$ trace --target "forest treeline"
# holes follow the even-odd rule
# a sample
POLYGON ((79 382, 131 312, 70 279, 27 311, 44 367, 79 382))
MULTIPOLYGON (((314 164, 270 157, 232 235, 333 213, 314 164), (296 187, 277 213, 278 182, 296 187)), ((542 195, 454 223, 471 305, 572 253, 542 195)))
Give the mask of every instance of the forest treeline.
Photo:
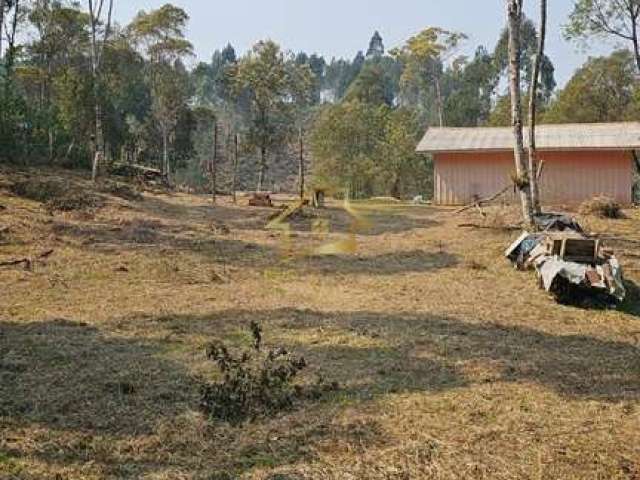
MULTIPOLYGON (((195 63, 194 48, 185 35, 189 13, 171 4, 149 11, 140 11, 127 26, 112 22, 112 11, 118 1, 0 0, 0 161, 21 164, 90 168, 94 162, 99 176, 112 162, 125 162, 157 167, 174 182, 206 187, 213 157, 217 159, 222 188, 227 184, 234 155, 238 150, 240 187, 248 189, 292 188, 298 171, 297 162, 300 146, 311 168, 312 183, 357 197, 429 195, 432 184, 428 157, 415 155, 415 146, 427 126, 494 126, 511 124, 510 99, 505 85, 508 72, 508 30, 497 32, 495 46, 478 46, 472 56, 461 55, 470 42, 465 34, 429 26, 402 44, 388 50, 378 31, 352 59, 326 58, 318 53, 292 52, 268 39, 257 43, 249 52, 237 52, 231 43, 213 52, 210 61, 195 63)), ((638 56, 623 48, 606 57, 590 58, 561 90, 557 89, 552 58, 545 57, 542 62, 538 104, 542 123, 619 121, 639 118, 638 56)), ((522 90, 526 98, 532 76, 530 59, 537 49, 537 26, 526 18, 521 28, 522 90)), ((569 37, 589 36, 586 26, 580 30, 580 0, 565 33, 569 37)))

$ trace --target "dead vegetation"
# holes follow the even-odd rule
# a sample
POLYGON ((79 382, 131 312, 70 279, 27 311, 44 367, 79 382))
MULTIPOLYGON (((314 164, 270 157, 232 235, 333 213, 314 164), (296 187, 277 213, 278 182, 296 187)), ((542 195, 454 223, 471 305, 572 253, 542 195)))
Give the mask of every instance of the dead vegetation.
POLYGON ((66 212, 84 210, 93 210, 102 206, 102 202, 100 198, 93 193, 82 189, 70 182, 59 179, 41 179, 31 177, 14 183, 10 188, 11 192, 17 196, 42 203, 48 212, 66 212))
MULTIPOLYGON (((355 236, 356 254, 309 256, 318 246, 350 240, 351 218, 333 201, 321 213, 328 229, 314 232, 312 219, 291 221, 291 232, 264 230, 271 210, 234 205, 222 197, 214 209, 208 196, 145 194, 144 201, 128 201, 99 191, 105 205, 90 216, 77 212, 47 214, 39 202, 0 191, 0 224, 10 229, 0 247, 0 262, 36 257, 52 248, 55 252, 26 271, 23 264, 0 268, 0 478, 27 480, 178 479, 405 479, 630 478, 638 475, 640 452, 640 293, 639 211, 629 210, 616 222, 592 216, 578 219, 590 231, 612 237, 627 279, 628 297, 617 311, 559 306, 544 292, 531 287, 532 279, 498 258, 519 233, 501 229, 456 228, 459 223, 479 223, 476 211, 452 216, 453 210, 393 203, 353 203, 372 225, 355 236), (225 346, 237 360, 253 341, 245 326, 257 321, 268 334, 266 353, 274 346, 303 357, 308 365, 296 375, 293 384, 314 385, 318 377, 338 382, 341 388, 315 401, 301 401, 293 407, 258 415, 241 427, 212 419, 200 410, 201 384, 220 384, 225 378, 202 353, 210 342, 225 346)), ((486 206, 487 220, 496 214, 510 224, 519 210, 486 206)), ((18 182, 19 174, 0 174, 0 186, 18 182)), ((71 182, 91 191, 85 178, 73 177, 71 182)), ((276 205, 286 199, 274 195, 276 205)))
POLYGON ((618 202, 611 198, 603 196, 599 196, 582 203, 579 210, 580 214, 585 215, 592 215, 600 218, 619 219, 623 217, 622 207, 618 202))

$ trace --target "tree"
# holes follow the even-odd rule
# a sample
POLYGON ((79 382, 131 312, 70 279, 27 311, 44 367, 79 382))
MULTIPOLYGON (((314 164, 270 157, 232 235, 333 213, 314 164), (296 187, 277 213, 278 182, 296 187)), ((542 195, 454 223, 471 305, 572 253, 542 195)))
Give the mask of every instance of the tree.
MULTIPOLYGON (((490 119, 493 98, 499 79, 494 63, 493 58, 485 48, 481 46, 476 50, 474 58, 470 61, 463 57, 454 61, 452 67, 445 71, 443 81, 446 99, 444 109, 448 125, 456 127, 474 127, 486 124, 490 119)), ((507 120, 507 126, 511 120, 507 120)))
POLYGON ((127 29, 134 40, 143 46, 150 61, 150 78, 152 97, 152 115, 156 121, 162 137, 162 172, 167 177, 171 172, 169 156, 170 140, 177 126, 180 113, 185 108, 190 95, 188 75, 181 61, 184 57, 193 55, 193 46, 185 37, 185 30, 189 17, 184 10, 167 3, 159 9, 148 12, 140 11, 127 29))
POLYGON ((403 89, 409 89, 415 86, 419 89, 426 90, 433 86, 437 102, 438 122, 441 127, 445 125, 444 110, 444 100, 442 91, 443 61, 447 59, 463 40, 467 38, 465 34, 444 30, 435 26, 424 30, 415 36, 410 38, 403 47, 393 50, 391 54, 405 66, 400 82, 403 89))
POLYGON ((529 96, 529 171, 531 186, 531 199, 533 206, 534 214, 541 214, 540 195, 537 175, 538 169, 536 141, 536 127, 539 79, 541 66, 544 55, 546 35, 547 11, 547 0, 540 0, 540 28, 538 48, 533 64, 532 79, 530 83, 529 96))
POLYGON ((570 122, 581 123, 611 122, 638 119, 636 113, 639 105, 636 100, 640 87, 637 81, 635 59, 633 54, 628 50, 620 50, 607 57, 590 58, 573 76, 551 105, 544 117, 544 121, 548 123, 565 123, 570 122))
POLYGON ((2 58, 2 52, 3 34, 4 20, 5 10, 7 7, 7 0, 0 0, 0 61, 2 58))
POLYGON ((384 55, 385 51, 383 40, 381 36, 376 30, 370 41, 366 56, 367 59, 378 58, 382 57, 384 55))
POLYGON ((569 22, 564 28, 565 38, 576 40, 584 40, 594 37, 604 37, 609 36, 625 40, 631 43, 635 56, 636 67, 640 72, 640 44, 638 36, 638 21, 640 17, 640 0, 576 0, 573 10, 569 18, 569 22))
POLYGON ((289 120, 297 103, 306 101, 311 94, 312 86, 312 74, 307 65, 299 66, 290 58, 286 58, 278 45, 271 40, 259 42, 230 71, 234 90, 237 96, 245 94, 249 96, 249 130, 246 136, 246 143, 258 150, 260 154, 257 191, 263 190, 267 166, 267 157, 270 150, 282 144, 291 133, 289 120))
POLYGON ((379 152, 385 137, 386 118, 390 110, 387 105, 376 105, 354 100, 329 106, 322 111, 314 123, 310 141, 312 154, 314 159, 314 177, 317 183, 344 192, 353 198, 360 198, 372 195, 377 192, 376 182, 379 178, 378 161, 380 157, 379 152))
MULTIPOLYGON (((53 161, 55 153, 55 139, 60 131, 55 112, 56 108, 53 87, 54 80, 61 71, 84 62, 84 56, 89 46, 87 34, 90 24, 90 19, 88 15, 72 6, 67 7, 59 1, 35 0, 31 5, 28 15, 28 19, 36 34, 34 40, 26 45, 26 51, 30 58, 30 76, 34 78, 37 85, 36 106, 38 112, 36 126, 46 132, 48 147, 48 161, 53 161)), ((26 86, 29 82, 23 82, 26 86)), ((87 138, 91 133, 87 132, 87 138)))
POLYGON ((362 198, 375 195, 390 195, 398 197, 427 193, 431 186, 432 177, 425 157, 416 154, 415 146, 424 130, 414 111, 404 108, 393 109, 384 104, 373 104, 354 99, 340 104, 325 107, 315 120, 310 137, 310 145, 314 160, 314 178, 316 183, 341 192, 347 192, 353 198, 362 198))
POLYGON ((376 105, 385 104, 389 106, 393 105, 395 98, 395 92, 393 78, 390 77, 391 72, 386 71, 380 63, 373 62, 365 64, 360 73, 351 85, 345 96, 345 101, 350 101, 356 99, 362 102, 376 105))
MULTIPOLYGON (((532 81, 533 69, 533 64, 530 60, 537 55, 539 44, 539 39, 538 32, 532 20, 526 17, 523 12, 520 30, 520 34, 519 61, 521 69, 520 77, 522 90, 529 90, 532 81)), ((543 55, 540 61, 540 82, 539 89, 542 102, 547 102, 550 98, 557 85, 555 79, 555 68, 549 56, 543 55)), ((508 77, 509 73, 509 31, 507 26, 502 32, 499 40, 495 47, 493 54, 495 65, 498 72, 501 77, 508 77)))
POLYGON ((523 12, 523 0, 506 0, 507 9, 509 40, 509 58, 510 88, 513 134, 514 132, 514 151, 516 174, 515 182, 520 194, 524 220, 529 225, 534 225, 534 213, 531 198, 531 186, 524 148, 521 97, 521 52, 520 37, 523 12))
POLYGON ((97 178, 99 165, 104 158, 104 135, 102 121, 102 113, 101 96, 102 92, 101 77, 101 70, 103 53, 111 33, 111 28, 114 0, 92 0, 88 0, 91 32, 91 66, 94 89, 95 131, 95 153, 93 161, 92 174, 92 180, 95 182, 97 178), (105 4, 105 1, 107 1, 106 23, 100 32, 105 4))

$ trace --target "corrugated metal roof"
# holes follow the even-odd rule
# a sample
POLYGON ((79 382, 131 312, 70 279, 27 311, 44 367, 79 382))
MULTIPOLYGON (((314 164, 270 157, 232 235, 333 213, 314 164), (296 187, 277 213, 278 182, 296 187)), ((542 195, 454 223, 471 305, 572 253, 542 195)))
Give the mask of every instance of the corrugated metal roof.
MULTIPOLYGON (((541 125, 536 128, 536 141, 538 150, 600 150, 640 149, 640 122, 627 122, 626 123, 582 124, 541 125)), ((513 128, 509 127, 479 127, 477 128, 430 128, 418 146, 416 151, 424 153, 478 151, 498 151, 513 150, 514 146, 513 128)), ((524 132, 525 148, 528 144, 528 130, 525 126, 524 132)))

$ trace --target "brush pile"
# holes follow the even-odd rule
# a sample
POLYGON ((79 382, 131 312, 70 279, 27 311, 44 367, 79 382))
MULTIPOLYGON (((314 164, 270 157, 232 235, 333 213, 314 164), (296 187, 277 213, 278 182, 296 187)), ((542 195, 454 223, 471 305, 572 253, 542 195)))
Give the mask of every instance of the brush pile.
POLYGON ((516 267, 522 270, 535 269, 540 287, 551 293, 560 303, 573 304, 603 304, 614 306, 625 299, 626 294, 621 266, 612 251, 607 249, 598 239, 589 237, 574 219, 563 215, 547 214, 535 218, 540 233, 524 232, 505 252, 506 257, 512 261, 516 267))

